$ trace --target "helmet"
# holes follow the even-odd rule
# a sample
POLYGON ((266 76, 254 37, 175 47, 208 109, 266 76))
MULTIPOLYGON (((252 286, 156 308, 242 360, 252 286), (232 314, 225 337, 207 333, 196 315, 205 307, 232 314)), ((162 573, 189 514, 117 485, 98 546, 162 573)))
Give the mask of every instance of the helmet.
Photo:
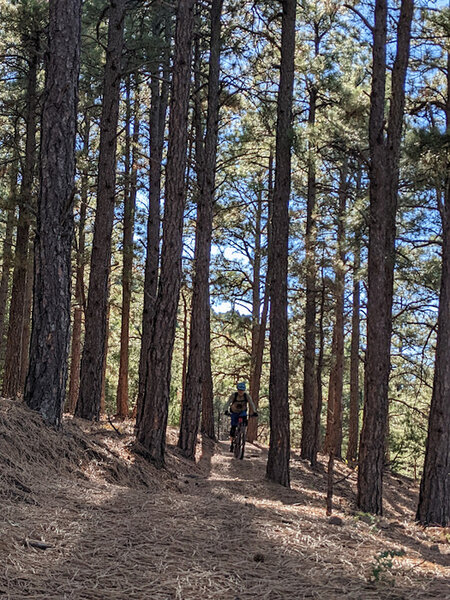
POLYGON ((246 384, 243 382, 239 382, 237 385, 237 389, 243 391, 247 390, 246 389, 246 384))

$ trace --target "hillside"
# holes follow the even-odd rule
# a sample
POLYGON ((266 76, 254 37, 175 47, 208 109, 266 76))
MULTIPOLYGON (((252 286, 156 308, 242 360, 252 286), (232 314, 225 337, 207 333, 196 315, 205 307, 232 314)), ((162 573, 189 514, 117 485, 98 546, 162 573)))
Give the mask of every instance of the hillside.
POLYGON ((267 449, 251 445, 243 462, 230 457, 226 443, 199 442, 199 460, 195 466, 181 457, 175 447, 176 431, 169 431, 167 469, 158 471, 131 452, 132 423, 115 423, 116 430, 107 422, 92 424, 67 418, 61 433, 45 427, 38 416, 19 403, 0 399, 0 497, 2 512, 0 527, 0 596, 10 600, 32 599, 121 600, 192 600, 196 598, 226 600, 317 598, 322 599, 450 599, 450 532, 435 528, 423 529, 413 522, 418 487, 405 478, 388 476, 386 482, 386 515, 381 519, 354 513, 355 478, 344 465, 338 465, 336 478, 349 477, 336 486, 334 523, 325 515, 326 474, 323 461, 317 473, 295 457, 292 462, 292 490, 287 490, 264 480, 267 449), (387 551, 399 555, 382 557, 387 551))

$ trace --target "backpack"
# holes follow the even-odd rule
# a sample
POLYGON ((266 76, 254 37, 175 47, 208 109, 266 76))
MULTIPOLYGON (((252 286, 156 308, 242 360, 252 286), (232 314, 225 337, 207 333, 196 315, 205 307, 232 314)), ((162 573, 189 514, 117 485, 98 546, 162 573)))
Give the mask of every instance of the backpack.
POLYGON ((248 400, 248 396, 246 392, 244 392, 244 394, 243 398, 238 400, 238 392, 235 392, 233 401, 230 408, 233 413, 239 413, 245 410, 247 410, 248 400))

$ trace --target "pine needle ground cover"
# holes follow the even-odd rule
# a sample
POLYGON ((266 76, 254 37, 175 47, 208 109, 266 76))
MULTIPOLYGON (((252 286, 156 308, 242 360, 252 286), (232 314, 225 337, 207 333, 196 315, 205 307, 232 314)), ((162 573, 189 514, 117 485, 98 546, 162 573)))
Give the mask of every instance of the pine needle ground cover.
POLYGON ((192 600, 200 597, 220 600, 281 599, 446 599, 450 598, 450 531, 437 528, 422 529, 413 522, 418 490, 409 479, 387 476, 385 495, 385 516, 381 519, 354 512, 355 477, 344 464, 337 467, 336 480, 349 476, 335 487, 335 509, 331 523, 325 512, 326 482, 325 457, 315 473, 303 461, 292 459, 291 491, 265 481, 266 448, 250 445, 244 461, 233 459, 225 443, 216 444, 199 440, 197 465, 186 460, 175 450, 176 432, 169 430, 167 468, 159 472, 132 451, 133 423, 115 423, 116 430, 107 422, 93 424, 69 418, 59 432, 43 426, 40 417, 16 402, 1 399, 0 410, 0 596, 11 600, 32 599, 123 600, 192 600))

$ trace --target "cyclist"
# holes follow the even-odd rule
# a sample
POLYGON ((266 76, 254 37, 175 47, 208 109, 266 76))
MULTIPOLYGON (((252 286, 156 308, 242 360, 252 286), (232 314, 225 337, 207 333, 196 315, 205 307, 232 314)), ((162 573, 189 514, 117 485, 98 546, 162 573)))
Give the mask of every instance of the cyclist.
POLYGON ((245 382, 239 382, 237 385, 237 391, 232 393, 229 398, 225 412, 226 415, 231 417, 230 440, 230 452, 232 452, 234 447, 234 439, 239 417, 245 417, 245 421, 247 424, 247 408, 249 403, 252 410, 252 416, 258 416, 253 402, 250 396, 246 391, 246 386, 245 382))

